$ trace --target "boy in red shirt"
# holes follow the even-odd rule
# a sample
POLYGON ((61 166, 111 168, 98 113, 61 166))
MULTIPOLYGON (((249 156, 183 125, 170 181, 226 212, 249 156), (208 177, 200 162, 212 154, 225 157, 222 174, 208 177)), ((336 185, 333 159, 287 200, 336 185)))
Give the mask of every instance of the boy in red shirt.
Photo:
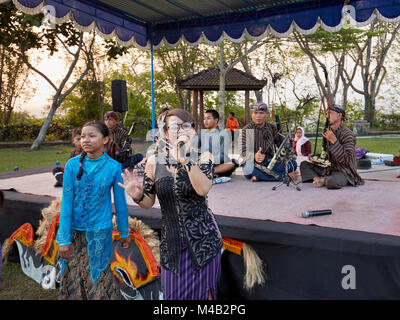
POLYGON ((235 116, 233 112, 230 112, 226 122, 226 129, 227 129, 231 131, 232 139, 232 145, 234 142, 234 131, 238 129, 239 129, 239 125, 238 120, 235 116))

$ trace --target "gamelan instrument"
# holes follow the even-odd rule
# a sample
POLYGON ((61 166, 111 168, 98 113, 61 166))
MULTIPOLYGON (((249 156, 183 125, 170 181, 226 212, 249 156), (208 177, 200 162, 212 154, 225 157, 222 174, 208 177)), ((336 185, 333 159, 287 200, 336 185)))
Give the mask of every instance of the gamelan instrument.
POLYGON ((264 166, 256 162, 255 163, 255 167, 261 171, 262 171, 267 174, 272 176, 277 179, 279 178, 279 175, 272 171, 273 168, 278 160, 280 160, 284 159, 286 152, 291 149, 289 148, 291 147, 286 144, 290 144, 290 134, 287 134, 278 149, 269 163, 268 166, 264 166))
MULTIPOLYGON (((329 160, 327 150, 327 141, 325 137, 323 137, 322 149, 321 154, 311 154, 309 158, 311 162, 320 166, 324 168, 329 168, 331 167, 331 163, 329 160)), ((329 128, 329 119, 327 116, 324 128, 324 132, 326 132, 329 128)), ((317 132, 316 136, 318 136, 318 125, 317 128, 317 132)))

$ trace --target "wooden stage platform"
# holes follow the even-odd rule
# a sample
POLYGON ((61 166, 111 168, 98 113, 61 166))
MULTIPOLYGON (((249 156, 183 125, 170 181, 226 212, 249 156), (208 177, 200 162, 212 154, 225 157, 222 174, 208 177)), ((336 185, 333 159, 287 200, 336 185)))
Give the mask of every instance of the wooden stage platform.
MULTIPOLYGON (((346 187, 340 190, 328 190, 324 188, 315 188, 310 184, 300 184, 301 191, 284 185, 273 191, 274 182, 249 182, 237 171, 230 182, 214 185, 208 196, 209 205, 215 215, 223 236, 235 238, 252 245, 263 261, 268 280, 266 285, 247 292, 238 284, 243 274, 242 261, 235 255, 225 256, 223 277, 230 277, 225 283, 231 283, 230 287, 220 288, 226 297, 256 299, 400 299, 400 178, 400 168, 381 166, 359 172, 367 183, 358 187, 346 187), (343 278, 342 267, 351 264, 357 271, 357 290, 344 290, 341 284, 343 278), (307 218, 300 216, 304 210, 332 209, 332 215, 307 218)), ((62 189, 53 187, 55 180, 51 172, 51 167, 0 174, 0 189, 7 190, 13 189, 18 192, 6 191, 6 207, 0 215, 0 242, 24 222, 30 222, 35 226, 40 218, 40 210, 62 194, 62 189)), ((160 227, 160 212, 157 202, 153 209, 145 210, 135 205, 131 199, 127 199, 130 215, 137 217, 157 231, 160 227)))

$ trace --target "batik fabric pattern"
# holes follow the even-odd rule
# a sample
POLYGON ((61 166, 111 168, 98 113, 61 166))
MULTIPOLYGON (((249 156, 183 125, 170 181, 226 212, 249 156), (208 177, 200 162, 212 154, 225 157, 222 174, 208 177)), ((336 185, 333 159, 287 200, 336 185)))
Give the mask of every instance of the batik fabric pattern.
POLYGON ((88 252, 91 248, 91 244, 87 242, 87 234, 82 231, 76 231, 73 233, 72 240, 73 252, 71 258, 67 261, 64 273, 61 278, 59 300, 121 300, 122 298, 118 281, 114 276, 108 263, 98 275, 97 281, 93 281, 91 273, 93 268, 90 264, 90 256, 88 252))
POLYGON ((104 153, 101 157, 94 159, 85 158, 83 162, 83 174, 80 181, 76 178, 79 168, 79 157, 72 158, 67 163, 64 174, 63 193, 60 217, 60 223, 56 239, 60 246, 70 244, 72 235, 75 230, 86 232, 87 242, 89 246, 88 251, 90 263, 90 272, 95 283, 100 273, 107 265, 112 253, 112 219, 111 188, 113 189, 116 218, 118 232, 121 234, 121 238, 125 238, 129 236, 128 218, 128 210, 125 197, 125 191, 117 184, 123 180, 121 176, 122 170, 120 164, 104 153))
MULTIPOLYGON (((219 253, 222 247, 222 238, 214 216, 208 205, 207 197, 198 195, 191 184, 188 172, 190 166, 178 163, 169 157, 168 153, 159 159, 160 154, 152 156, 148 161, 145 172, 144 181, 144 194, 156 194, 160 204, 161 210, 160 261, 162 268, 175 274, 175 279, 184 279, 188 277, 199 280, 200 278, 191 274, 200 275, 202 270, 213 261, 220 265, 219 253), (191 267, 182 269, 182 260, 186 257, 191 267), (183 252, 182 242, 186 247, 183 252)), ((214 174, 212 157, 211 153, 204 153, 199 156, 199 163, 197 164, 208 179, 212 180, 214 174)), ((163 294, 167 297, 172 295, 171 288, 163 285, 163 294)), ((207 269, 206 274, 210 276, 209 272, 216 269, 207 269)))

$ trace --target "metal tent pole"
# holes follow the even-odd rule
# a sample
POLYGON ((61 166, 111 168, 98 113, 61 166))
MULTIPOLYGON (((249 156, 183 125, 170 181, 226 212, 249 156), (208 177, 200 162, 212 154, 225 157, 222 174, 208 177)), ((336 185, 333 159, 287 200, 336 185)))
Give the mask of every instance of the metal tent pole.
POLYGON ((155 99, 154 80, 154 58, 153 39, 152 26, 150 26, 150 39, 151 59, 151 83, 152 103, 152 135, 154 139, 155 133, 155 99))

